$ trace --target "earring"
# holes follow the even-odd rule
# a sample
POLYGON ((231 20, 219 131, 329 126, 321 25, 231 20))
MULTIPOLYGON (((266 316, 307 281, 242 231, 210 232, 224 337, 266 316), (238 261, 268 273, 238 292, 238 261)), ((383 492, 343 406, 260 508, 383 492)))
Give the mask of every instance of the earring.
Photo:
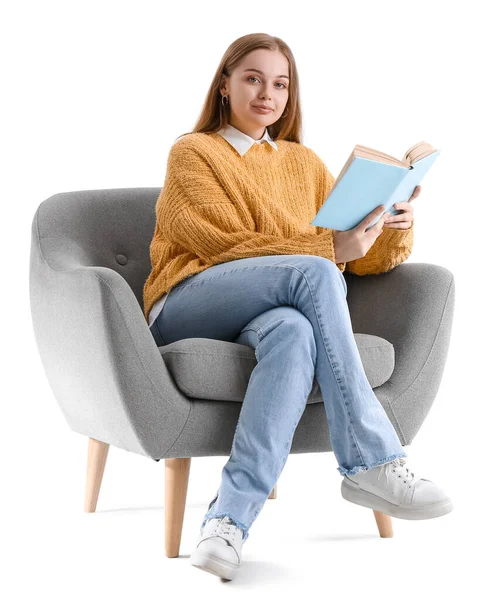
POLYGON ((228 96, 224 95, 223 95, 221 99, 221 102, 223 106, 227 106, 229 104, 229 100, 228 96), (226 99, 226 104, 224 101, 225 97, 226 99))

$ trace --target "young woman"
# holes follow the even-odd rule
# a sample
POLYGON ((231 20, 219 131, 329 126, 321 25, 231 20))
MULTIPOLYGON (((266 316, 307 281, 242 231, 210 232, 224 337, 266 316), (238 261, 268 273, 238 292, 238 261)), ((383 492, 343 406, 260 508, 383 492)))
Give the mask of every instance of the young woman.
POLYGON ((309 225, 334 185, 334 178, 320 158, 300 141, 301 123, 297 68, 291 50, 281 39, 264 34, 250 34, 235 40, 226 51, 213 79, 200 117, 193 131, 178 138, 170 150, 165 183, 156 205, 157 222, 150 249, 152 270, 144 286, 144 311, 156 343, 160 346, 185 338, 204 337, 253 346, 257 360, 240 413, 229 460, 223 469, 221 484, 205 515, 191 564, 231 580, 241 562, 241 547, 286 463, 294 434, 316 377, 324 400, 332 449, 338 461, 344 498, 399 518, 434 518, 452 510, 451 500, 434 483, 411 472, 396 431, 366 378, 351 326, 344 269, 359 275, 387 272, 409 257, 413 242, 413 199, 421 191, 418 187, 409 201, 396 207, 405 211, 364 231, 385 208, 381 205, 352 230, 342 232, 309 225))

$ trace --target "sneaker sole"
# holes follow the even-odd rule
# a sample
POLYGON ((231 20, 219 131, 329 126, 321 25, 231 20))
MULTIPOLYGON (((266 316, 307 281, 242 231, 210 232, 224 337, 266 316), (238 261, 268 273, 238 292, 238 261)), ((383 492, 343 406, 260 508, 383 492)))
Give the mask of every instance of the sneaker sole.
POLYGON ((191 565, 227 580, 232 580, 235 576, 239 566, 238 564, 234 564, 207 551, 201 550, 198 548, 195 549, 190 558, 191 565))
POLYGON ((419 507, 415 507, 394 504, 369 492, 362 490, 354 483, 349 480, 344 478, 341 485, 341 493, 343 498, 348 501, 383 513, 392 517, 410 520, 420 520, 434 518, 442 516, 452 511, 453 507, 451 500, 449 498, 443 501, 429 504, 419 507))

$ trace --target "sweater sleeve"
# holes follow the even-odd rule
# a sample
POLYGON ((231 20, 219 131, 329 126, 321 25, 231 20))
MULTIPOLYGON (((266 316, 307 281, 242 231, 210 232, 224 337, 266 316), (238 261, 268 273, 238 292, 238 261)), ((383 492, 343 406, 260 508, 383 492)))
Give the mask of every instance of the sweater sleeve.
MULTIPOLYGON (((262 233, 254 230, 255 225, 245 213, 232 202, 224 187, 217 178, 208 162, 197 152, 189 148, 177 148, 171 148, 167 169, 168 175, 161 204, 157 202, 157 218, 166 237, 201 258, 205 263, 212 264, 250 257, 269 255, 300 254, 321 256, 335 262, 335 255, 332 232, 329 228, 319 232, 312 231, 288 237, 262 233)), ((231 181, 223 185, 234 185, 231 181)))

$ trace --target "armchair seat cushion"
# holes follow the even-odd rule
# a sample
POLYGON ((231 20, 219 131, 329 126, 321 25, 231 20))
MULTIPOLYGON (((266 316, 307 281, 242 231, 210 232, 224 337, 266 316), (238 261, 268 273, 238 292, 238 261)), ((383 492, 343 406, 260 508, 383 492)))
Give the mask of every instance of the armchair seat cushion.
MULTIPOLYGON (((251 347, 236 343, 204 338, 187 338, 164 346, 158 347, 164 362, 179 389, 189 398, 223 401, 243 402, 251 373, 257 364, 255 350, 251 347)), ((366 375, 372 388, 380 386, 389 379, 394 370, 394 346, 384 338, 369 334, 355 333, 354 335, 366 375)), ((315 376, 307 404, 323 402, 318 382, 315 376)))

